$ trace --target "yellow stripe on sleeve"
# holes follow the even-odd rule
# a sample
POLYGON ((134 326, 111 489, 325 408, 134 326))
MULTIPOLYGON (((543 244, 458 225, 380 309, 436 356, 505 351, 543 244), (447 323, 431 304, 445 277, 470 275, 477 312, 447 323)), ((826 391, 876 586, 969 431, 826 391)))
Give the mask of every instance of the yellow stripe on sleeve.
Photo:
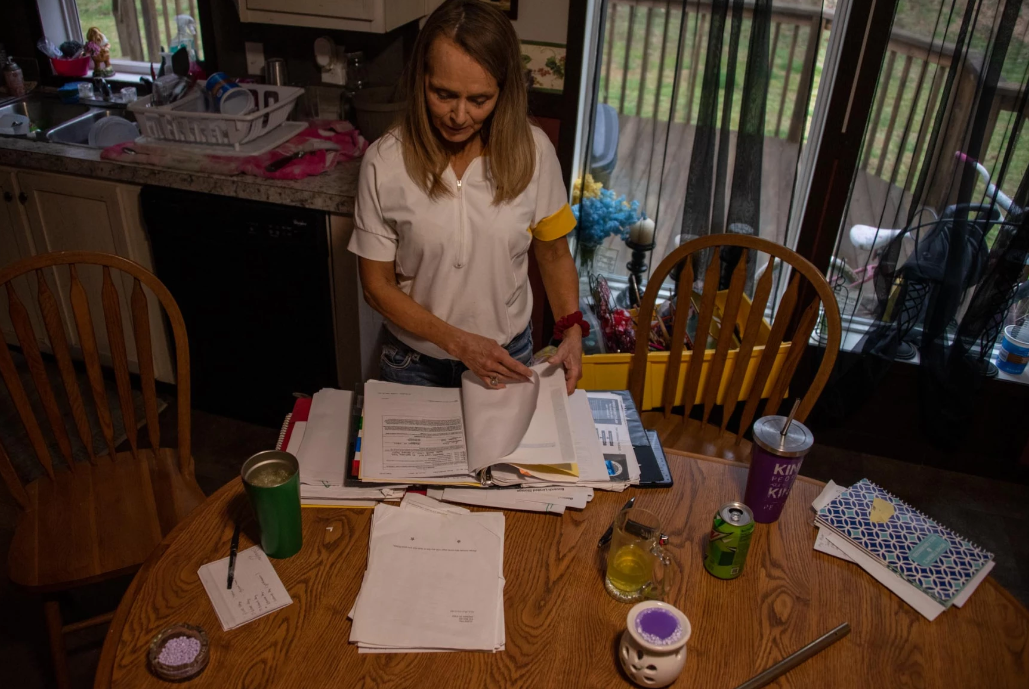
POLYGON ((573 230, 577 223, 574 215, 571 210, 570 206, 566 203, 555 213, 539 221, 536 226, 532 231, 534 238, 544 241, 551 241, 565 236, 573 230))

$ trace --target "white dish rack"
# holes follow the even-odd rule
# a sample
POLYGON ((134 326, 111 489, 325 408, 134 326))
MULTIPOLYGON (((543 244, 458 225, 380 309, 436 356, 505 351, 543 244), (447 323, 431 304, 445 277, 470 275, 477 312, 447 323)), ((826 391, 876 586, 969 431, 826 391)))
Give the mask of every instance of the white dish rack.
POLYGON ((237 150, 243 145, 267 134, 283 124, 287 119, 297 98, 303 93, 303 88, 254 84, 239 84, 250 93, 259 106, 252 113, 237 116, 208 111, 208 99, 198 83, 186 96, 172 104, 156 106, 152 104, 152 95, 131 103, 128 108, 134 115, 143 135, 149 139, 211 146, 232 147, 237 150))

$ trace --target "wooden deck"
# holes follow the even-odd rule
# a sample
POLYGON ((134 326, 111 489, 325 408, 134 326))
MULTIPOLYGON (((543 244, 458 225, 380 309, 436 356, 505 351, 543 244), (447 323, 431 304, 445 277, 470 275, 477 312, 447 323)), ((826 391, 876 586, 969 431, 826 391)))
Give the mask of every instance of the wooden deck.
MULTIPOLYGON (((682 225, 683 211, 695 126, 681 123, 670 123, 623 115, 619 117, 620 129, 617 163, 606 186, 629 200, 639 200, 641 207, 656 223, 656 247, 652 256, 651 267, 676 247, 682 225)), ((766 137, 764 143, 759 236, 781 243, 785 242, 800 146, 778 138, 766 137)), ((861 267, 869 257, 849 244, 849 228, 857 223, 890 227, 902 225, 910 195, 901 193, 899 188, 864 171, 858 171, 838 253, 850 266, 861 267)), ((603 246, 617 253, 614 259, 614 272, 624 276, 631 252, 619 237, 609 237, 603 246)), ((729 171, 731 175, 735 153, 736 135, 734 131, 730 136, 729 171)), ((726 184, 726 195, 731 193, 731 177, 726 184)))

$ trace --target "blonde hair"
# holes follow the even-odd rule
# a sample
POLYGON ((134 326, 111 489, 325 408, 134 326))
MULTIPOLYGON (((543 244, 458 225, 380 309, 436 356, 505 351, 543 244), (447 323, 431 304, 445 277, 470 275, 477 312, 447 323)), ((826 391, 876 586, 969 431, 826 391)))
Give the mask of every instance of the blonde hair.
POLYGON ((487 169, 495 188, 493 202, 497 204, 512 200, 525 190, 534 175, 536 151, 528 115, 527 91, 523 73, 520 44, 510 21, 496 8, 480 0, 447 0, 431 14, 416 40, 404 80, 409 107, 398 126, 406 169, 410 177, 434 200, 454 193, 442 178, 449 164, 449 155, 434 132, 426 100, 425 85, 430 49, 437 38, 444 37, 454 42, 485 69, 497 81, 499 93, 495 107, 480 131, 489 161, 487 169))

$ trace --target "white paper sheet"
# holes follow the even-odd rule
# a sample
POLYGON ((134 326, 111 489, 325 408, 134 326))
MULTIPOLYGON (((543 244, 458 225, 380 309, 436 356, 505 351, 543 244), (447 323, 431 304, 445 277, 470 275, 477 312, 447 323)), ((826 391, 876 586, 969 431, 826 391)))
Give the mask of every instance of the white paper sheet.
POLYGON ((444 503, 432 498, 415 493, 407 493, 401 502, 400 507, 406 509, 433 513, 436 514, 468 514, 471 510, 454 505, 444 503))
POLYGON ((529 499, 511 494, 511 490, 492 490, 445 488, 442 499, 446 501, 500 509, 540 512, 558 514, 563 514, 568 505, 565 500, 529 499))
POLYGON ((899 576, 891 571, 861 549, 827 528, 820 526, 820 530, 826 539, 843 552, 854 562, 921 614, 931 621, 947 609, 946 608, 899 576))
POLYGON ((463 373, 461 381, 462 407, 465 421, 465 435, 468 449, 469 469, 475 471, 493 464, 502 457, 516 451, 533 424, 539 425, 535 418, 540 394, 540 375, 534 369, 532 380, 507 383, 504 389, 498 390, 487 387, 480 378, 470 371, 463 373))
POLYGON ((500 461, 513 464, 538 465, 574 464, 576 458, 567 405, 567 391, 562 367, 545 364, 541 364, 532 368, 539 378, 539 393, 535 410, 519 444, 514 451, 500 457, 500 461))
POLYGON ((294 422, 289 441, 284 449, 287 453, 297 456, 303 440, 306 430, 307 422, 303 421, 294 422))
POLYGON ((365 401, 361 453, 361 479, 366 480, 379 480, 452 477, 470 478, 461 404, 461 391, 457 389, 412 386, 369 380, 365 385, 365 401))
POLYGON ((403 652, 418 649, 439 649, 496 651, 505 644, 498 614, 502 610, 504 517, 498 513, 436 514, 413 509, 379 505, 375 510, 370 538, 368 567, 354 610, 350 640, 364 647, 403 652))
MULTIPOLYGON (((294 453, 299 463, 301 481, 309 483, 320 481, 342 483, 346 476, 353 396, 353 392, 324 388, 313 395, 309 416, 302 434, 302 441, 294 453)), ((295 445, 291 436, 289 447, 295 445)))
POLYGON ((198 575, 209 597, 224 631, 228 631, 291 604, 292 600, 267 557, 258 545, 237 553, 232 589, 226 589, 229 557, 201 566, 198 571, 198 575))

